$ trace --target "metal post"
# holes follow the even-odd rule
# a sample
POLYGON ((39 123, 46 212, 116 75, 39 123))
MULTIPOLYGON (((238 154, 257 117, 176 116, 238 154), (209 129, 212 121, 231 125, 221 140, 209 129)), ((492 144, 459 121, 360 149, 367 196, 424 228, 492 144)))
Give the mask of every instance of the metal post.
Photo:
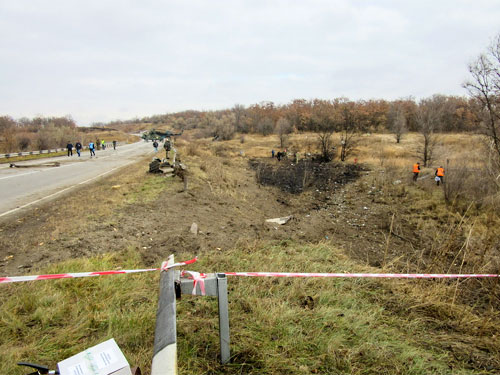
MULTIPOLYGON (((176 334, 176 300, 174 284, 174 270, 168 271, 161 271, 159 298, 155 332, 154 347, 154 351, 152 364, 151 375, 173 375, 177 374, 177 357, 176 334)), ((174 264, 174 257, 172 254, 168 259, 167 264, 174 264)))
POLYGON ((224 364, 228 363, 230 359, 230 343, 229 320, 228 307, 227 284, 227 276, 223 273, 217 273, 217 295, 218 299, 219 319, 220 351, 221 349, 221 363, 224 364))

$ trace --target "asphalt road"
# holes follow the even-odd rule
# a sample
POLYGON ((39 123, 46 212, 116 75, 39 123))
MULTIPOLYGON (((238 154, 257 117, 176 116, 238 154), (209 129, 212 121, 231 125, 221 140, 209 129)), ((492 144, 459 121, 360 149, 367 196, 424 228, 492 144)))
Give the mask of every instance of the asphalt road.
MULTIPOLYGON (((16 165, 29 165, 29 168, 10 168, 8 163, 0 165, 0 218, 7 217, 12 214, 18 213, 24 209, 28 209, 39 203, 47 201, 69 191, 77 186, 88 185, 126 165, 134 162, 147 155, 153 155, 154 150, 151 142, 140 141, 136 143, 120 146, 115 151, 111 148, 96 151, 96 157, 90 157, 90 153, 87 149, 79 158, 74 151, 72 157, 59 157, 40 159, 16 163, 16 165), (39 164, 59 162, 60 167, 46 167, 39 164)), ((164 153, 160 151, 158 155, 162 157, 164 153)))

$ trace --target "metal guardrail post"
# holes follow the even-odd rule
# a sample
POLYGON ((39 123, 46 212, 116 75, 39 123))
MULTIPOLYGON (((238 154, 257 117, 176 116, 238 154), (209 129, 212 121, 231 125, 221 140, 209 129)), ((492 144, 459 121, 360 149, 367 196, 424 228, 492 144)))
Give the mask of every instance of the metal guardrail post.
POLYGON ((229 320, 228 306, 227 285, 227 276, 223 273, 217 273, 217 295, 218 299, 219 319, 219 331, 220 341, 221 359, 221 363, 224 364, 228 363, 230 359, 230 343, 229 320))
MULTIPOLYGON (((174 270, 168 271, 161 271, 159 298, 155 332, 154 347, 154 351, 152 364, 151 375, 173 375, 177 374, 177 356, 176 333, 176 299, 174 281, 174 270)), ((174 257, 172 254, 168 259, 167 264, 174 264, 174 257)))
POLYGON ((205 275, 203 279, 204 291, 203 293, 200 283, 195 283, 193 278, 180 278, 180 293, 183 294, 201 296, 210 296, 217 297, 218 301, 219 325, 219 333, 220 347, 221 363, 226 365, 230 360, 230 341, 229 318, 228 304, 227 283, 227 276, 223 273, 218 273, 216 274, 210 273, 205 275))

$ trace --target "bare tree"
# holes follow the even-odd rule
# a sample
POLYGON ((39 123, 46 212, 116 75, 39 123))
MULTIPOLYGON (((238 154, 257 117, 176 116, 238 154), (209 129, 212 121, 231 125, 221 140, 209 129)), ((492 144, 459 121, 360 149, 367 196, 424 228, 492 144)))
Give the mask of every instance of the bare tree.
POLYGON ((405 113, 402 105, 396 102, 396 103, 392 104, 389 113, 389 125, 390 129, 395 136, 397 143, 400 143, 402 137, 407 131, 407 121, 405 113))
POLYGON ((289 135, 292 131, 292 127, 289 121, 285 118, 281 117, 282 118, 279 118, 276 124, 276 133, 278 134, 280 141, 280 148, 282 148, 286 147, 286 144, 288 140, 289 135))
POLYGON ((215 119, 213 125, 213 130, 212 134, 214 139, 223 140, 229 140, 233 138, 235 132, 234 119, 234 114, 230 114, 228 115, 224 115, 219 118, 215 119))
POLYGON ((422 161, 425 168, 432 162, 434 155, 435 147, 438 141, 435 131, 439 129, 440 120, 442 115, 443 107, 443 97, 436 95, 430 98, 422 99, 419 103, 416 113, 416 120, 419 132, 420 132, 423 138, 421 145, 417 148, 417 154, 422 161))
POLYGON ((481 54, 477 59, 469 65, 469 71, 472 77, 469 81, 465 82, 463 86, 468 92, 480 105, 481 122, 483 134, 488 138, 489 142, 490 159, 495 170, 494 173, 498 174, 500 170, 500 34, 498 34, 490 45, 486 53, 481 54))
POLYGON ((341 120, 339 124, 339 128, 341 144, 341 148, 340 157, 341 161, 345 161, 348 156, 354 149, 356 145, 358 136, 359 130, 358 122, 356 118, 356 114, 354 110, 354 102, 347 102, 341 104, 341 120))
POLYGON ((244 121, 245 114, 246 116, 246 111, 244 105, 239 104, 235 104, 233 108, 232 107, 232 111, 234 115, 234 124, 236 131, 243 133, 248 133, 248 124, 244 121))
POLYGON ((16 129, 17 125, 14 119, 8 116, 2 116, 0 119, 0 138, 2 145, 3 151, 8 152, 16 151, 17 143, 15 137, 16 129))
POLYGON ((268 117, 264 117, 259 121, 258 126, 258 130, 262 135, 266 136, 272 134, 274 128, 272 119, 268 117))
POLYGON ((317 134, 321 155, 321 159, 326 162, 332 161, 334 155, 333 151, 334 149, 332 136, 335 130, 337 122, 333 106, 330 102, 322 101, 316 101, 313 108, 312 121, 315 131, 317 134))

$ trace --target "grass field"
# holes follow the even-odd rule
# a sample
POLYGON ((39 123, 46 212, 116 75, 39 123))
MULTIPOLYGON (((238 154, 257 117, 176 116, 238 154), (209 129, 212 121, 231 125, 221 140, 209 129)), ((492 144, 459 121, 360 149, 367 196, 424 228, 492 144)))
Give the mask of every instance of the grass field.
MULTIPOLYGON (((363 272, 406 271, 412 267, 435 272, 495 270, 499 221, 497 213, 485 206, 458 213, 429 179, 412 186, 410 168, 415 159, 410 150, 417 142, 417 135, 410 135, 398 146, 389 135, 370 135, 361 139, 355 157, 373 171, 359 182, 355 190, 346 194, 352 211, 356 201, 375 192, 372 201, 390 209, 384 212, 382 221, 402 238, 409 227, 419 236, 409 244, 387 235, 377 251, 401 247, 400 253, 386 253, 387 262, 377 268, 350 256, 344 243, 334 237, 308 238, 277 233, 284 230, 261 226, 249 236, 243 230, 259 220, 257 195, 272 205, 274 189, 251 185, 254 177, 243 178, 248 157, 269 157, 271 148, 277 149, 277 138, 247 136, 243 144, 238 140, 218 143, 180 140, 176 143, 183 161, 190 167, 190 190, 184 194, 181 181, 146 174, 147 162, 96 186, 91 193, 82 189, 76 196, 64 198, 56 207, 47 207, 44 212, 1 227, 0 235, 7 237, 10 230, 24 231, 54 254, 66 254, 68 248, 94 248, 94 253, 86 251, 35 269, 31 273, 58 273, 151 267, 173 251, 178 262, 199 255, 199 261, 188 269, 202 272, 260 271, 293 272, 363 272), (206 233, 199 235, 210 241, 217 231, 237 236, 223 245, 188 236, 189 223, 196 220, 206 233), (95 210, 64 221, 66 209, 74 210, 88 200, 103 202, 95 210), (249 220, 240 226, 217 214, 216 207, 221 206, 221 212, 249 220), (197 208, 211 221, 220 220, 212 229, 205 229, 197 208)), ((496 374, 500 369, 500 318, 497 307, 498 282, 477 284, 470 280, 461 281, 399 280, 241 278, 228 277, 232 363, 222 367, 218 362, 217 302, 213 298, 184 296, 177 303, 179 374, 496 374)), ((0 285, 0 373, 23 374, 15 365, 16 361, 29 360, 54 366, 56 362, 113 336, 132 365, 139 365, 145 374, 149 373, 153 344, 159 276, 157 272, 144 274, 0 285)), ((445 158, 455 160, 477 140, 454 135, 444 137, 442 147, 448 151, 445 158)), ((302 207, 312 196, 306 194, 281 198, 302 207)), ((293 136, 291 142, 305 154, 309 143, 303 137, 293 136)), ((362 248, 362 237, 353 237, 348 244, 362 248)), ((341 216, 337 226, 348 225, 346 217, 341 216)), ((375 233, 365 233, 373 243, 375 233)), ((24 249, 32 245, 19 243, 24 249)))
MULTIPOLYGON (((179 372, 189 374, 223 373, 274 374, 332 373, 349 374, 448 374, 470 374, 475 372, 467 369, 467 364, 456 363, 451 371, 449 365, 451 353, 446 351, 442 341, 453 345, 453 337, 429 331, 430 324, 444 324, 443 320, 431 322, 423 320, 406 307, 406 303, 416 304, 420 289, 429 283, 415 281, 311 280, 240 279, 229 277, 232 363, 226 367, 218 365, 217 308, 215 299, 185 296, 178 303, 179 372), (407 311, 405 315, 396 314, 385 307, 390 302, 407 311)), ((111 337, 119 343, 129 361, 147 371, 152 355, 157 295, 158 273, 137 275, 111 276, 92 279, 66 280, 3 286, 2 323, 1 334, 4 339, 0 347, 1 373, 22 373, 13 366, 18 361, 36 357, 39 362, 54 364, 54 358, 64 358, 111 337)), ((300 271, 307 269, 312 272, 359 271, 377 271, 358 268, 328 244, 303 246, 292 243, 283 243, 254 248, 238 249, 200 261, 193 269, 208 271, 246 270, 300 271)), ((108 255, 85 260, 69 261, 47 269, 51 273, 143 267, 133 251, 108 255)), ((464 314, 458 311, 443 311, 449 321, 464 314)), ((494 344, 485 339, 486 348, 494 344)), ((474 317, 469 314, 461 319, 474 317)))

